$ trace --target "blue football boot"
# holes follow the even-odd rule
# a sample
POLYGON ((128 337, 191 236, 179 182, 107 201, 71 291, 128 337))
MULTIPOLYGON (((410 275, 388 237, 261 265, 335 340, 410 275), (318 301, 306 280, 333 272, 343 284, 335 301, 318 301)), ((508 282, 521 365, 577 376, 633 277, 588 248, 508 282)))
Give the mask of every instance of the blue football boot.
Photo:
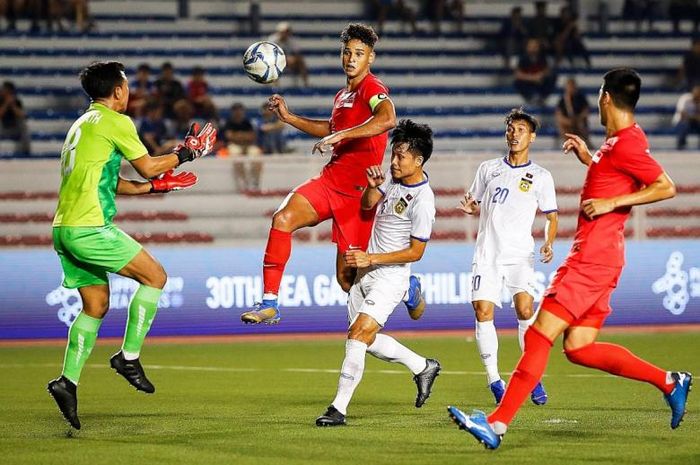
POLYGON ((531 394, 531 401, 536 405, 542 405, 546 404, 548 400, 548 396, 541 382, 539 382, 532 391, 531 394))
POLYGON ((418 277, 412 275, 409 279, 408 298, 404 301, 410 317, 415 320, 419 319, 423 315, 426 304, 422 294, 422 288, 421 283, 418 277))
POLYGON ((671 375, 675 382, 675 386, 673 390, 670 394, 665 394, 664 397, 667 403, 671 408, 672 413, 671 422, 671 428, 676 429, 681 423, 686 412, 687 397, 691 389, 692 381, 692 375, 687 372, 673 372, 671 375))
POLYGON ((494 396, 496 405, 500 405, 500 403, 504 395, 506 388, 506 383, 502 380, 498 380, 488 385, 491 391, 494 396))
POLYGON ((264 300, 261 302, 255 304, 255 308, 253 310, 243 313, 240 317, 243 322, 247 324, 259 324, 261 323, 270 325, 279 323, 280 319, 280 313, 276 299, 264 300))
POLYGON ((473 436, 488 449, 498 449, 502 440, 502 435, 497 435, 489 424, 485 414, 482 411, 474 410, 472 415, 468 416, 459 409, 453 406, 448 406, 447 410, 454 423, 458 425, 460 429, 465 430, 473 436))

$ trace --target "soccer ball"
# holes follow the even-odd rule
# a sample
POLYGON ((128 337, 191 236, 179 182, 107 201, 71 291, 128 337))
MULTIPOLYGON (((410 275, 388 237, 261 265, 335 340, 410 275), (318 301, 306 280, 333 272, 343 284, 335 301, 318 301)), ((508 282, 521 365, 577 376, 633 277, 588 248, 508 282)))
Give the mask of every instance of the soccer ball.
POLYGON ((283 71, 286 65, 286 57, 283 50, 277 44, 266 41, 261 41, 253 44, 247 49, 243 56, 244 69, 247 75, 253 80, 259 83, 270 83, 277 80, 283 71))

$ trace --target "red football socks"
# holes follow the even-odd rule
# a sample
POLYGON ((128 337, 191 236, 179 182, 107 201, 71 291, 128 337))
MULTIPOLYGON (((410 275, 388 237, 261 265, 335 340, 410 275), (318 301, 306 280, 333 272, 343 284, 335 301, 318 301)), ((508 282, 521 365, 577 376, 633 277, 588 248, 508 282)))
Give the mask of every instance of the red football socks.
POLYGON ((674 384, 667 384, 665 371, 639 358, 627 349, 616 344, 596 342, 573 350, 564 351, 567 357, 573 363, 588 367, 598 369, 619 376, 640 381, 649 382, 667 395, 673 390, 674 384))
POLYGON ((522 404, 542 377, 546 367, 552 346, 552 341, 530 325, 524 336, 524 352, 509 381, 504 395, 499 406, 488 417, 489 423, 500 422, 508 425, 512 420, 522 404))
POLYGON ((263 263, 263 271, 264 293, 278 294, 284 270, 291 254, 291 233, 282 231, 271 227, 270 230, 263 263))

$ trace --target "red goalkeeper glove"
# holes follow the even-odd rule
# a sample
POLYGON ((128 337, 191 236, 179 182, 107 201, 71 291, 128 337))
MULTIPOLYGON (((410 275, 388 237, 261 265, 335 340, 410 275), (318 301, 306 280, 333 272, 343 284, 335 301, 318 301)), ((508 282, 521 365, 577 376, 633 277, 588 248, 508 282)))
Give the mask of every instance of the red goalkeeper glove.
POLYGON ((179 159, 179 164, 204 156, 211 152, 216 141, 217 131, 210 123, 206 123, 201 129, 197 123, 192 123, 188 132, 185 137, 184 142, 178 145, 174 150, 179 159))
POLYGON ((173 170, 170 170, 157 177, 150 180, 151 184, 151 193, 165 193, 174 190, 180 190, 188 188, 196 184, 197 178, 195 174, 190 172, 182 172, 174 174, 173 170))

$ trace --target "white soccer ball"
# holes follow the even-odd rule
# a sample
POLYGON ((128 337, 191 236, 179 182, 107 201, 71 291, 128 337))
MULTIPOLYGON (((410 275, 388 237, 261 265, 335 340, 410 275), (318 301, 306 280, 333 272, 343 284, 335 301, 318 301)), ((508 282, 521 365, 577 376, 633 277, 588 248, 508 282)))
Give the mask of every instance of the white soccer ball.
POLYGON ((286 57, 283 50, 277 44, 267 41, 261 41, 253 44, 247 49, 243 56, 244 70, 251 79, 259 83, 270 83, 276 81, 280 76, 286 65, 286 57))

